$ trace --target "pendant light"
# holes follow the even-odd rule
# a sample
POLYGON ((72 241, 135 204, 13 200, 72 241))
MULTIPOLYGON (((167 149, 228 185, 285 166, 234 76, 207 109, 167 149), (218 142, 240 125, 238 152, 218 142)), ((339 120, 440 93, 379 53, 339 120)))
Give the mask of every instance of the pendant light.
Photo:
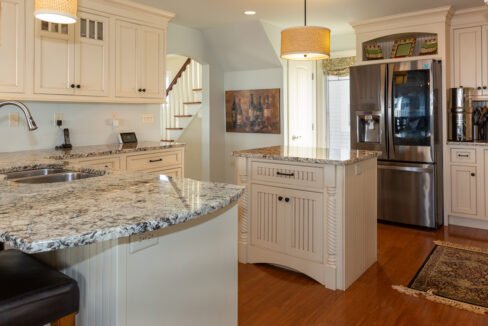
POLYGON ((35 7, 34 16, 38 19, 49 22, 63 24, 71 24, 76 23, 77 19, 77 0, 35 0, 35 7))
POLYGON ((330 54, 330 29, 323 27, 311 26, 307 26, 307 0, 304 0, 304 22, 305 22, 304 26, 289 28, 282 31, 281 36, 281 58, 291 60, 321 60, 329 58, 330 54))

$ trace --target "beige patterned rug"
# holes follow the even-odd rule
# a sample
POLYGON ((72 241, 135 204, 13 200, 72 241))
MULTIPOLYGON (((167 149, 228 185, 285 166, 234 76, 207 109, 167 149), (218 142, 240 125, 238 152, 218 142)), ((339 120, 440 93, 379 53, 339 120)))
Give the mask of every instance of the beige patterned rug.
POLYGON ((393 286, 394 289, 404 293, 416 296, 423 296, 430 300, 442 303, 459 308, 483 314, 488 314, 488 250, 439 241, 435 241, 436 246, 408 286, 393 286))

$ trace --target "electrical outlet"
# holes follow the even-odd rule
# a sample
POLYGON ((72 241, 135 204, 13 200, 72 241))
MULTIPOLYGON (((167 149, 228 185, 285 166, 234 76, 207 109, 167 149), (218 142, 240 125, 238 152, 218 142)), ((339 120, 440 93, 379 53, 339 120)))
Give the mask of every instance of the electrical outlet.
POLYGON ((154 123, 154 115, 152 114, 143 114, 142 117, 142 122, 145 124, 150 124, 154 123))
POLYGON ((19 125, 19 113, 17 112, 13 112, 9 113, 9 126, 12 127, 18 127, 19 125))
POLYGON ((57 121, 63 121, 63 114, 58 112, 55 112, 53 117, 54 125, 54 126, 58 127, 57 121))

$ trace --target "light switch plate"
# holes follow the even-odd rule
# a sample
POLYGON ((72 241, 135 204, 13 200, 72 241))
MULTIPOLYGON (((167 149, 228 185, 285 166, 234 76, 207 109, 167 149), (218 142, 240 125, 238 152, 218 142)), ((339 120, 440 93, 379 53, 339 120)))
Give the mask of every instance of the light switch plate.
POLYGON ((17 112, 13 112, 9 113, 9 126, 12 127, 18 127, 19 125, 19 113, 17 112))
POLYGON ((152 114, 143 114, 142 116, 142 120, 144 124, 150 124, 154 123, 154 115, 152 114))

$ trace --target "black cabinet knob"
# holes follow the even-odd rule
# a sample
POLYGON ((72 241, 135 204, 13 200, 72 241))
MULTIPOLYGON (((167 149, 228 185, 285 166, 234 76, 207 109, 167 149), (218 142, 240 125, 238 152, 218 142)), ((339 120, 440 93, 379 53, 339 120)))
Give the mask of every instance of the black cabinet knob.
POLYGON ((142 92, 142 89, 138 89, 138 92, 142 92))
POLYGON ((282 195, 281 197, 280 195, 278 198, 279 201, 282 201, 283 199, 282 195))
POLYGON ((285 198, 285 202, 288 203, 290 200, 290 198, 285 198))
POLYGON ((483 86, 484 91, 485 90, 488 89, 488 87, 487 86, 483 86))
POLYGON ((77 84, 79 85, 75 86, 79 89, 81 88, 81 85, 77 84))
POLYGON ((476 88, 479 90, 481 90, 483 88, 479 86, 479 87, 476 88))
POLYGON ((471 173, 471 176, 474 177, 477 175, 475 173, 471 173))
POLYGON ((146 92, 146 89, 142 89, 142 92, 146 92))
POLYGON ((71 88, 75 88, 75 84, 71 84, 70 86, 71 88))

